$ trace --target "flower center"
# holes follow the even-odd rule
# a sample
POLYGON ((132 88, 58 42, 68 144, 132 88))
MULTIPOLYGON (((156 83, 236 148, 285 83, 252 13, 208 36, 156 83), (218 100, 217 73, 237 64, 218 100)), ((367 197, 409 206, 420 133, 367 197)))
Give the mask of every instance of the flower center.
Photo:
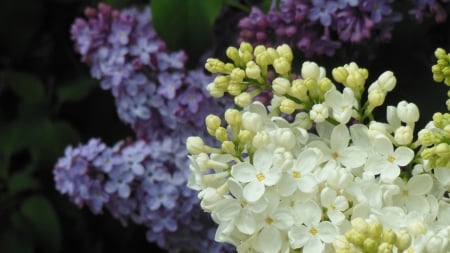
POLYGON ((311 227, 309 231, 311 234, 315 236, 315 234, 316 236, 318 232, 317 228, 313 227, 311 227))
POLYGON ((270 225, 271 224, 273 223, 273 219, 271 217, 267 217, 265 220, 266 223, 270 225))
POLYGON ((301 173, 297 171, 294 171, 292 175, 293 177, 293 178, 297 179, 301 178, 301 173))
POLYGON ((333 159, 337 159, 339 157, 339 153, 337 152, 333 152, 332 155, 333 159))
POLYGON ((257 174, 256 177, 259 182, 263 181, 265 178, 264 174, 261 172, 257 174))
POLYGON ((391 156, 388 156, 387 161, 390 161, 388 162, 392 163, 396 160, 395 157, 391 156))

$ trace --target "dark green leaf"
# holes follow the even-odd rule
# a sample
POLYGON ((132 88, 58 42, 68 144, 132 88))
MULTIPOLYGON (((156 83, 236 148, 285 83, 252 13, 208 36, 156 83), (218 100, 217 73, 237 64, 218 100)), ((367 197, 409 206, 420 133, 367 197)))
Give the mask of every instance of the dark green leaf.
POLYGON ((12 154, 18 151, 26 146, 27 137, 25 133, 30 132, 26 130, 26 126, 23 121, 14 121, 9 124, 3 128, 0 129, 0 178, 6 178, 8 174, 9 165, 12 154))
POLYGON ((78 101, 89 95, 90 91, 98 85, 98 84, 94 79, 86 77, 87 78, 80 78, 76 80, 62 84, 58 89, 57 94, 60 102, 63 103, 69 101, 78 101))
POLYGON ((9 191, 12 195, 19 192, 37 189, 39 189, 41 186, 40 182, 34 178, 31 174, 31 170, 27 169, 16 173, 12 175, 8 181, 8 185, 9 191))
POLYGON ((44 252, 58 252, 61 246, 61 231, 59 221, 55 211, 46 198, 42 196, 34 196, 25 200, 21 207, 20 212, 30 223, 30 231, 33 235, 36 243, 41 246, 44 250, 44 252))
POLYGON ((20 98, 29 103, 35 103, 43 101, 45 97, 45 90, 43 84, 39 78, 29 73, 12 72, 8 73, 2 73, 3 77, 10 89, 16 93, 20 98))
POLYGON ((171 49, 184 49, 191 58, 197 58, 210 46, 212 39, 212 26, 223 4, 223 1, 205 0, 152 0, 151 5, 153 21, 156 29, 158 33, 171 49))

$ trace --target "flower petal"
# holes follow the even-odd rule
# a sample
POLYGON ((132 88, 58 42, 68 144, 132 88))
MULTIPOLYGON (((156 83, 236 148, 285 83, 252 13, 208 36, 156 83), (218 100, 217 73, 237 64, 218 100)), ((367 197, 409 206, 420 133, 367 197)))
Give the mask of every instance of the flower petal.
POLYGON ((261 198, 265 191, 265 186, 261 183, 257 181, 255 181, 248 183, 244 188, 243 195, 245 199, 249 202, 255 202, 261 198))

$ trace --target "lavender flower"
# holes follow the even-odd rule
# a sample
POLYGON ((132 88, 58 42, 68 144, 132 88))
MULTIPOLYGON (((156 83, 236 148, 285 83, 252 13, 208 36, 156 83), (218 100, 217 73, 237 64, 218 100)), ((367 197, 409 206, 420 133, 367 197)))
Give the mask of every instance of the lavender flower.
MULTIPOLYGON (((88 206, 94 214, 99 214, 107 210, 125 225, 130 221, 145 225, 148 229, 147 238, 170 252, 178 252, 182 250, 194 250, 198 252, 227 252, 227 246, 214 243, 208 231, 214 227, 213 223, 210 219, 201 209, 195 192, 185 186, 189 176, 186 156, 178 155, 179 147, 184 146, 184 139, 179 136, 168 136, 162 141, 153 141, 149 143, 143 141, 129 142, 120 142, 113 147, 108 147, 98 139, 92 139, 87 144, 76 147, 67 147, 64 157, 59 159, 53 171, 57 189, 63 194, 67 194, 79 207, 88 206), (142 168, 142 173, 135 173, 134 166, 142 168), (179 168, 180 163, 184 165, 183 170, 179 168), (173 144, 172 150, 167 144, 173 144)), ((187 155, 185 150, 182 154, 187 155)))
MULTIPOLYGON (((390 40, 394 25, 402 20, 402 12, 393 8, 393 0, 315 0, 311 1, 303 0, 283 0, 273 1, 269 11, 266 15, 257 7, 253 5, 248 16, 241 19, 238 25, 240 29, 240 36, 238 42, 244 41, 269 46, 285 43, 297 48, 308 57, 315 55, 324 55, 332 56, 344 43, 362 43, 370 40, 383 42, 390 40)), ((413 8, 408 12, 420 22, 424 16, 434 15, 436 22, 443 22, 448 14, 445 10, 448 0, 412 0, 413 8)))
POLYGON ((71 30, 76 49, 82 56, 81 60, 91 65, 91 72, 93 77, 100 80, 102 88, 111 91, 115 98, 118 114, 121 120, 130 125, 139 138, 148 140, 158 138, 175 131, 191 129, 202 124, 204 116, 216 109, 220 109, 217 101, 212 102, 210 95, 204 92, 206 84, 213 80, 199 70, 186 71, 185 66, 187 56, 183 51, 171 52, 167 51, 165 44, 157 35, 153 27, 149 7, 141 11, 135 8, 126 9, 121 11, 115 10, 104 4, 99 4, 98 10, 88 8, 86 12, 87 20, 79 18, 74 23, 71 30))

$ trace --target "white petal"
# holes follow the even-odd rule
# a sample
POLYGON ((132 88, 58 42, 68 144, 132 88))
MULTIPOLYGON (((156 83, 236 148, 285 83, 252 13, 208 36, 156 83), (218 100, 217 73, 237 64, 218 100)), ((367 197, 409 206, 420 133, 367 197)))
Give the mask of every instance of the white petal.
POLYGON ((326 207, 327 208, 332 205, 336 197, 336 192, 333 190, 327 187, 321 191, 321 200, 322 206, 326 207))
POLYGON ((253 158, 254 164, 254 168, 255 166, 256 170, 265 170, 271 167, 272 166, 273 156, 273 155, 269 150, 265 149, 260 149, 256 151, 253 158))
POLYGON ((303 219, 302 221, 309 227, 315 226, 319 224, 321 217, 322 211, 318 204, 312 200, 310 200, 299 205, 303 214, 303 219))
POLYGON ((313 176, 309 175, 306 175, 297 180, 298 189, 299 187, 300 191, 307 193, 311 193, 316 191, 317 189, 317 182, 313 176))
POLYGON ((328 209, 328 210, 327 214, 329 218, 334 224, 338 225, 345 219, 345 215, 341 212, 336 210, 328 209))
POLYGON ((290 174, 285 173, 281 178, 277 186, 278 186, 278 191, 279 191, 281 196, 289 196, 293 194, 297 188, 297 183, 290 174))
POLYGON ((294 223, 293 217, 292 216, 289 210, 285 209, 278 209, 273 216, 274 222, 274 226, 281 230, 286 230, 290 228, 294 223))
POLYGON ((282 243, 281 238, 280 231, 270 226, 268 227, 263 228, 258 237, 258 241, 257 242, 259 247, 262 252, 267 253, 273 253, 277 252, 281 249, 281 245, 282 243))
POLYGON ((317 164, 317 157, 316 153, 312 150, 308 149, 309 150, 304 151, 298 156, 295 164, 293 169, 297 171, 299 171, 303 173, 312 171, 316 166, 317 164))
POLYGON ((339 159, 341 163, 345 166, 349 168, 356 168, 362 166, 367 160, 367 156, 366 152, 362 149, 358 147, 354 146, 352 146, 347 148, 341 153, 340 154, 339 159))
POLYGON ((414 151, 406 147, 401 146, 396 149, 394 153, 395 161, 398 165, 403 166, 407 165, 413 158, 414 156, 414 151))
POLYGON ((224 199, 220 201, 220 202, 217 206, 216 212, 215 213, 217 217, 220 221, 229 221, 231 220, 238 215, 241 209, 241 207, 238 201, 233 199, 224 199))
POLYGON ((395 178, 399 176, 400 174, 400 168, 396 165, 391 164, 389 165, 384 167, 381 172, 381 180, 384 182, 393 182, 395 178))
POLYGON ((254 217, 252 214, 245 210, 242 210, 239 216, 238 215, 235 224, 239 231, 245 234, 250 235, 254 233, 256 228, 256 222, 254 217))
POLYGON ((306 244, 303 249, 303 252, 316 252, 318 253, 323 252, 324 245, 323 244, 320 239, 316 236, 311 238, 310 239, 306 244))
POLYGON ((335 151, 339 152, 344 150, 348 145, 350 139, 350 135, 346 126, 342 124, 340 124, 334 128, 331 134, 330 145, 332 150, 335 151))
POLYGON ((438 167, 440 168, 435 168, 434 171, 435 176, 439 182, 445 186, 446 186, 450 185, 450 168, 444 167, 438 167))
POLYGON ((378 153, 387 156, 392 155, 394 151, 393 148, 393 144, 385 137, 377 137, 374 141, 374 150, 378 153))
POLYGON ((428 202, 425 198, 424 196, 408 196, 405 200, 405 204, 407 208, 409 211, 413 211, 414 210, 424 214, 428 213, 430 208, 428 202))
POLYGON ((265 185, 270 186, 274 185, 278 183, 281 177, 281 169, 279 168, 272 168, 265 172, 265 177, 264 181, 263 181, 265 185))
POLYGON ((337 234, 337 228, 331 223, 327 221, 323 221, 325 222, 322 222, 317 226, 318 234, 319 237, 323 242, 330 243, 332 242, 337 234))
POLYGON ((288 235, 291 247, 295 249, 303 247, 308 241, 312 236, 312 234, 310 233, 308 228, 302 225, 300 226, 294 226, 288 233, 288 235))
POLYGON ((412 195, 424 195, 430 191, 432 189, 433 185, 433 180, 429 174, 421 174, 419 175, 413 176, 407 183, 406 185, 408 189, 409 194, 412 195))
POLYGON ((243 162, 232 166, 231 173, 232 176, 239 181, 245 183, 253 181, 256 179, 256 171, 254 167, 250 163, 246 162, 243 162))
POLYGON ((236 180, 234 178, 230 177, 227 182, 229 189, 232 195, 237 199, 242 199, 243 197, 243 188, 241 184, 236 180))
POLYGON ((244 188, 243 195, 245 199, 249 202, 255 202, 261 198, 265 191, 265 186, 261 183, 257 181, 255 181, 248 183, 244 188))

